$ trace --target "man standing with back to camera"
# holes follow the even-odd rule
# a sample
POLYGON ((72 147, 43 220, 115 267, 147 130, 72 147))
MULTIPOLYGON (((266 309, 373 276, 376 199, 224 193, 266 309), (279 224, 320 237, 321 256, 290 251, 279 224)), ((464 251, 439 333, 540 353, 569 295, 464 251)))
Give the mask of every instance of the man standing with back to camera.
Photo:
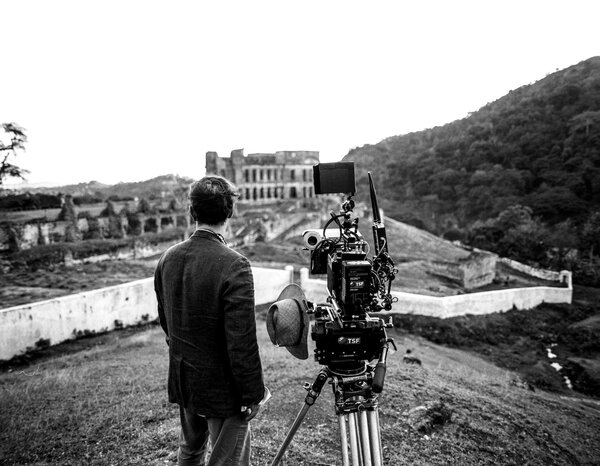
POLYGON ((155 271, 154 282, 158 303, 158 314, 169 348, 168 396, 170 402, 179 404, 181 427, 178 455, 178 465, 205 465, 209 438, 212 448, 208 465, 250 465, 250 437, 249 422, 257 413, 265 391, 256 335, 253 276, 248 260, 227 246, 223 237, 234 209, 234 202, 238 195, 235 186, 223 177, 207 176, 192 184, 189 191, 190 213, 196 224, 196 230, 190 238, 170 248, 161 256, 155 271))

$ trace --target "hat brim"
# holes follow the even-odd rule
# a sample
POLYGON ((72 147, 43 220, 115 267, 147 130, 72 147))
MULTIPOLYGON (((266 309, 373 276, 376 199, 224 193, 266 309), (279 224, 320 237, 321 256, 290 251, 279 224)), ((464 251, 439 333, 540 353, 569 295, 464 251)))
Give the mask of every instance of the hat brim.
POLYGON ((287 300, 293 300, 298 307, 302 317, 302 332, 299 341, 297 345, 286 345, 285 348, 295 357, 299 359, 308 359, 308 332, 310 321, 307 313, 308 305, 305 294, 299 286, 295 284, 290 284, 285 287, 280 294, 277 300, 269 309, 267 317, 267 330, 273 344, 277 344, 275 340, 275 329, 273 323, 273 313, 276 308, 281 305, 281 302, 287 300))

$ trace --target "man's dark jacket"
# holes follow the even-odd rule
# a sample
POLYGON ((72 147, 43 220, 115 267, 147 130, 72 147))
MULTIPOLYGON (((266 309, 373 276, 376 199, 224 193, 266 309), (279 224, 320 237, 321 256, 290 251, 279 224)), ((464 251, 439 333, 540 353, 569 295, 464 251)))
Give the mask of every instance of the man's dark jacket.
POLYGON ((189 239, 170 248, 162 255, 155 271, 154 284, 157 297, 160 323, 167 336, 170 357, 168 383, 169 400, 206 417, 228 417, 240 412, 241 407, 256 403, 262 399, 264 390, 261 364, 256 337, 253 278, 250 265, 247 259, 224 244, 216 234, 208 231, 197 230, 189 239))

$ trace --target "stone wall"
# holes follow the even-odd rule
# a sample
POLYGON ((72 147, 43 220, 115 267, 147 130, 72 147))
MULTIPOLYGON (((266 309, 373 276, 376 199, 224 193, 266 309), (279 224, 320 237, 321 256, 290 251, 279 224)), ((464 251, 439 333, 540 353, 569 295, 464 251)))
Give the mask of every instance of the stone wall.
POLYGON ((497 256, 491 253, 473 252, 468 257, 460 259, 458 262, 433 261, 421 261, 427 263, 427 268, 432 273, 450 280, 456 283, 467 290, 475 289, 492 283, 495 277, 497 256))
MULTIPOLYGON (((29 249, 34 246, 68 241, 73 241, 74 238, 85 238, 90 229, 91 220, 80 218, 75 223, 68 221, 43 222, 5 225, 0 225, 0 252, 4 252, 29 249)), ((98 229, 99 238, 111 237, 111 221, 116 223, 120 232, 117 237, 142 236, 146 233, 156 233, 179 226, 190 228, 191 224, 189 217, 184 211, 176 213, 150 214, 136 214, 136 218, 141 222, 141 235, 129 234, 130 228, 129 221, 126 216, 107 217, 95 217, 93 221, 98 229)))
POLYGON ((499 261, 504 264, 513 269, 528 275, 545 280, 554 281, 560 280, 564 278, 564 274, 560 272, 553 271, 532 267, 507 258, 499 258, 499 261))

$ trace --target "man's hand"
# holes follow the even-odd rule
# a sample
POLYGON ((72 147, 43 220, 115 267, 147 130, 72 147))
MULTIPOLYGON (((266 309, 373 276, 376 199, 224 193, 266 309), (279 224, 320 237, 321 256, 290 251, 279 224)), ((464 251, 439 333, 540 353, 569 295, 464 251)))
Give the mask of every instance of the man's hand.
POLYGON ((243 411, 242 412, 242 419, 245 421, 249 421, 253 419, 257 414, 260 408, 260 404, 253 404, 249 406, 243 411))

